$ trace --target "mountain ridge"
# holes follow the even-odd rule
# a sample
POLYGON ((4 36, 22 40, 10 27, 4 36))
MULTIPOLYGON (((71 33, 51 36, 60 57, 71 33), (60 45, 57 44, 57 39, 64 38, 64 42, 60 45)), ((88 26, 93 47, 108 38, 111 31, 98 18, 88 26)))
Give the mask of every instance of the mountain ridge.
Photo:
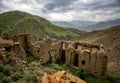
POLYGON ((88 31, 88 32, 96 30, 100 30, 110 28, 110 27, 120 25, 120 19, 115 19, 117 20, 103 21, 99 22, 91 21, 77 21, 65 22, 57 21, 53 21, 52 23, 59 26, 66 27, 76 28, 83 31, 88 31))
POLYGON ((32 39, 37 39, 41 38, 45 35, 47 35, 58 38, 69 38, 67 39, 77 37, 81 34, 85 34, 84 33, 83 31, 76 30, 78 29, 65 28, 54 25, 52 23, 45 19, 41 17, 34 15, 24 12, 22 12, 17 10, 15 11, 11 11, 0 14, 0 27, 2 28, 0 28, 4 33, 8 33, 12 34, 10 33, 14 34, 25 33, 32 34, 30 35, 34 38, 32 39))
POLYGON ((69 22, 63 21, 52 21, 52 23, 58 26, 67 27, 75 28, 79 29, 79 27, 87 26, 92 25, 98 23, 94 21, 84 21, 78 20, 74 20, 69 22))
POLYGON ((85 28, 87 31, 100 30, 105 29, 115 26, 120 25, 120 19, 116 19, 116 20, 107 21, 103 22, 100 22, 96 24, 88 26, 83 27, 81 28, 85 28))

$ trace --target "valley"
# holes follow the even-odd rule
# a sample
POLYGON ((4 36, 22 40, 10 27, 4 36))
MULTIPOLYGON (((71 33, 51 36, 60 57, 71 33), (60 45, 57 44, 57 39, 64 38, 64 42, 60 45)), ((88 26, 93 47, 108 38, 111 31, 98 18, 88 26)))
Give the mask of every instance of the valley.
MULTIPOLYGON (((11 82, 20 83, 44 83, 44 80, 49 80, 49 82, 56 83, 53 81, 57 81, 61 80, 65 81, 67 79, 68 83, 119 83, 120 81, 120 29, 119 20, 117 21, 118 23, 114 25, 114 22, 110 23, 105 23, 95 24, 98 25, 103 25, 102 28, 98 28, 102 30, 96 30, 99 29, 94 26, 96 25, 90 25, 93 28, 86 29, 91 32, 89 32, 70 27, 64 28, 65 27, 55 25, 49 21, 41 17, 24 12, 22 12, 17 10, 15 11, 5 12, 1 14, 0 15, 0 82, 3 83, 13 83, 11 82), (74 79, 80 80, 82 81, 80 82, 76 82, 74 79), (107 29, 103 27, 104 25, 109 26, 109 29, 107 26, 107 29), (57 78, 59 74, 62 77, 57 78), (73 79, 72 80, 72 76, 75 78, 73 79)), ((92 22, 93 24, 96 22, 92 22)), ((89 25, 89 21, 88 24, 89 25)))

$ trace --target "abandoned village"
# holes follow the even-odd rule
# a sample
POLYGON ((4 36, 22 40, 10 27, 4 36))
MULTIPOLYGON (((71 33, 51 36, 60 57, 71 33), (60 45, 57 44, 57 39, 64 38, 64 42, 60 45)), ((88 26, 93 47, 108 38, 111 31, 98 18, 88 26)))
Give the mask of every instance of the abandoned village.
POLYGON ((101 45, 96 45, 85 43, 78 42, 74 42, 63 40, 58 40, 54 38, 50 38, 49 36, 46 36, 41 40, 34 42, 33 43, 32 39, 29 34, 25 34, 11 35, 7 35, 0 33, 0 63, 6 64, 6 59, 9 55, 8 52, 12 54, 15 58, 12 62, 11 64, 15 64, 17 62, 21 62, 22 64, 26 64, 26 51, 30 52, 34 57, 39 58, 39 63, 40 65, 48 63, 49 61, 55 63, 56 63, 59 61, 63 60, 67 67, 68 66, 78 69, 82 68, 83 69, 87 72, 93 74, 97 76, 104 76, 106 75, 107 67, 107 55, 105 51, 103 46, 101 45))

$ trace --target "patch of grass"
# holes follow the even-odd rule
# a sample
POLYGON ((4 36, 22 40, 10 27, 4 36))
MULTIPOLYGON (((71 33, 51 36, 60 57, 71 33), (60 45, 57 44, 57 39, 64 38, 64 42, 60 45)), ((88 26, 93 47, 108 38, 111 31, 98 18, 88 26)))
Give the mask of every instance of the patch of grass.
POLYGON ((39 60, 39 58, 35 58, 31 53, 27 52, 26 53, 27 62, 28 64, 34 61, 38 62, 39 60))
POLYGON ((79 69, 79 73, 78 71, 77 76, 84 80, 88 83, 120 83, 120 79, 119 81, 115 79, 113 79, 115 78, 109 75, 106 75, 106 77, 97 77, 92 74, 84 72, 84 70, 83 69, 79 69))
POLYGON ((3 64, 0 64, 0 72, 2 72, 4 68, 3 64))
POLYGON ((33 73, 28 72, 26 73, 24 73, 24 79, 29 82, 37 83, 37 77, 32 74, 33 73))
POLYGON ((11 63, 13 58, 11 53, 8 53, 6 61, 6 65, 8 63, 11 63))
POLYGON ((10 76, 11 67, 9 66, 5 66, 2 64, 0 64, 0 83, 11 83, 12 81, 11 77, 10 76))
POLYGON ((12 79, 9 77, 4 78, 2 81, 1 79, 1 83, 12 83, 12 79))
POLYGON ((35 73, 39 76, 43 76, 45 74, 43 72, 39 71, 35 71, 35 73))
POLYGON ((6 77, 4 73, 2 72, 0 72, 0 80, 4 79, 6 77))
POLYGON ((20 79, 21 77, 22 79, 22 72, 18 71, 14 73, 12 77, 13 81, 16 81, 20 79))
POLYGON ((2 64, 0 64, 0 72, 4 73, 6 75, 10 75, 11 67, 9 66, 5 66, 2 64))
POLYGON ((58 71, 62 71, 63 70, 72 74, 78 76, 78 74, 79 70, 71 68, 72 67, 68 67, 64 64, 62 63, 54 64, 56 63, 53 63, 49 64, 45 64, 44 63, 43 68, 49 68, 54 69, 58 71))
POLYGON ((12 71, 16 72, 17 71, 22 71, 23 65, 18 63, 12 66, 12 71))
POLYGON ((27 68, 31 71, 35 70, 34 69, 34 66, 32 65, 31 65, 27 68))
POLYGON ((116 83, 120 83, 120 74, 119 73, 115 73, 107 72, 107 78, 110 80, 115 82, 116 83))
POLYGON ((5 66, 3 70, 3 73, 6 75, 10 75, 11 67, 9 66, 5 66))

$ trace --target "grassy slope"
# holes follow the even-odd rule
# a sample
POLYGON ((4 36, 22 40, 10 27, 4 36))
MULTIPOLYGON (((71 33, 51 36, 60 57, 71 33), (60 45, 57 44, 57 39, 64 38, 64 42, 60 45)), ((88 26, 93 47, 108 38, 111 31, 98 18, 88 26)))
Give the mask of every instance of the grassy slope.
POLYGON ((111 28, 103 30, 95 31, 89 33, 84 36, 85 37, 80 40, 83 41, 93 43, 103 44, 108 55, 108 71, 109 71, 116 74, 116 75, 120 75, 120 64, 119 66, 120 60, 120 24, 119 26, 115 26, 111 28))
POLYGON ((0 28, 3 32, 8 33, 27 33, 31 34, 34 39, 38 39, 42 37, 46 34, 54 37, 63 38, 70 38, 77 37, 82 34, 85 33, 76 29, 71 29, 59 27, 52 24, 50 22, 43 18, 33 15, 23 12, 19 11, 10 11, 12 12, 7 12, 0 14, 0 28))

